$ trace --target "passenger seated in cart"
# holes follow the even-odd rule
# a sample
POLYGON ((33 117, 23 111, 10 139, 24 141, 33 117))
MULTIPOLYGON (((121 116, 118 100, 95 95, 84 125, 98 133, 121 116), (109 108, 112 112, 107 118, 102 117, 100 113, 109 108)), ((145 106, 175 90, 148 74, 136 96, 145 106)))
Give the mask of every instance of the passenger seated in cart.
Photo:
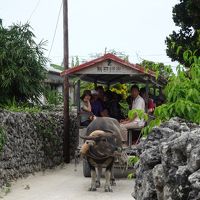
POLYGON ((103 102, 99 99, 98 92, 99 91, 93 90, 91 92, 92 96, 91 103, 91 110, 93 114, 97 117, 107 117, 108 115, 107 111, 104 109, 103 102))
POLYGON ((92 109, 90 101, 91 99, 91 92, 90 90, 86 90, 82 93, 84 94, 81 96, 80 108, 81 108, 80 116, 81 126, 88 126, 91 121, 93 117, 92 109))
POLYGON ((153 114, 154 108, 155 110, 155 105, 153 99, 152 99, 148 96, 146 94, 146 89, 145 88, 141 88, 140 91, 140 95, 144 100, 147 105, 148 103, 148 114, 153 114))
POLYGON ((156 106, 158 106, 162 105, 165 101, 165 97, 161 88, 160 87, 159 93, 158 97, 157 95, 155 99, 156 106))
POLYGON ((119 103, 121 99, 121 95, 115 94, 117 93, 112 92, 109 90, 105 92, 104 97, 104 101, 105 109, 107 110, 108 114, 109 117, 117 119, 118 121, 123 118, 120 105, 119 103))
POLYGON ((104 94, 105 94, 103 86, 99 85, 101 86, 97 86, 95 90, 98 92, 98 98, 102 103, 104 100, 104 94))
MULTIPOLYGON (((136 113, 132 120, 128 119, 122 120, 121 121, 120 125, 122 129, 122 136, 124 144, 126 141, 127 143, 127 129, 137 128, 144 127, 145 123, 144 119, 139 119, 139 118, 136 113)), ((131 96, 133 97, 132 108, 133 109, 139 109, 145 112, 145 104, 144 100, 139 94, 139 89, 137 85, 133 85, 131 88, 131 96)))
POLYGON ((130 95, 126 98, 127 105, 128 103, 129 110, 133 109, 132 108, 133 97, 130 95))

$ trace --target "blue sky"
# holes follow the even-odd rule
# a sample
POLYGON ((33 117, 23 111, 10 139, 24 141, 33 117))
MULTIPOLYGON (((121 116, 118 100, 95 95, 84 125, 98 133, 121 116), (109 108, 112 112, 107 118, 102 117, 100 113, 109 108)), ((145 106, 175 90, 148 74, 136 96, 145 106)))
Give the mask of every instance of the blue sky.
MULTIPOLYGON (((88 0, 69 0, 69 43, 70 61, 72 56, 78 55, 82 59, 88 59, 90 54, 99 53, 103 53, 105 48, 123 52, 130 56, 130 62, 137 63, 144 59, 151 60, 157 62, 163 62, 167 64, 177 65, 171 62, 170 58, 167 57, 165 52, 166 46, 164 40, 174 30, 178 29, 174 24, 172 18, 172 7, 180 1, 176 0, 155 0, 151 1, 147 0, 88 0)), ((8 26, 14 23, 25 23, 29 21, 34 30, 36 37, 38 42, 42 39, 48 40, 46 55, 48 57, 58 17, 59 17, 55 38, 50 55, 51 62, 58 64, 62 63, 63 53, 63 36, 62 13, 62 8, 59 16, 59 10, 62 5, 62 0, 56 0, 52 1, 46 0, 7 0, 1 2, 0 9, 0 18, 2 18, 4 26, 8 26)))

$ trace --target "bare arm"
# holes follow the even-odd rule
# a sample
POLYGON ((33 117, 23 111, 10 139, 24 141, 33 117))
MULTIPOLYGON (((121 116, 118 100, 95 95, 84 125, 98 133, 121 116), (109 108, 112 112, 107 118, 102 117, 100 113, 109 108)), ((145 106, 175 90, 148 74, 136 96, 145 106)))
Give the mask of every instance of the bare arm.
POLYGON ((83 106, 83 110, 89 112, 91 112, 92 108, 91 110, 91 106, 90 101, 87 101, 87 106, 85 103, 83 106))
POLYGON ((120 122, 122 124, 126 124, 131 122, 134 121, 137 116, 137 114, 132 118, 134 119, 128 119, 128 118, 120 122))

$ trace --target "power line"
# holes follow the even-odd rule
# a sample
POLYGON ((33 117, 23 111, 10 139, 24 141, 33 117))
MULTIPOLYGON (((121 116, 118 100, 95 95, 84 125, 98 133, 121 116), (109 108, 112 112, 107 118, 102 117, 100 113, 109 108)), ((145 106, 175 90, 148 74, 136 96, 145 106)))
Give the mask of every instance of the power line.
POLYGON ((142 54, 138 53, 138 55, 143 56, 153 56, 151 57, 158 56, 166 56, 166 54, 142 54))
POLYGON ((38 0, 38 1, 31 14, 28 20, 29 22, 30 20, 37 9, 39 5, 40 1, 41 0, 38 0))
POLYGON ((62 0, 61 3, 58 15, 55 29, 52 41, 51 46, 49 51, 48 58, 49 58, 51 52, 54 42, 57 29, 60 16, 62 5, 62 0))

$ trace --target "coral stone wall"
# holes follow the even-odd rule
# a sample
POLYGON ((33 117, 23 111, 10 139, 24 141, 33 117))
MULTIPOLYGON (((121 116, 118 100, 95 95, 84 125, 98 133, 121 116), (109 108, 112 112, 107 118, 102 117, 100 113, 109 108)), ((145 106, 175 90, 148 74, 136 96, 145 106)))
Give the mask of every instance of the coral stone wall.
MULTIPOLYGON (((9 112, 4 110, 0 110, 0 127, 4 129, 5 135, 5 143, 1 152, 0 153, 0 188, 7 183, 20 177, 23 177, 31 173, 49 168, 52 168, 62 163, 63 161, 63 115, 62 110, 58 111, 47 112, 43 112, 35 114, 25 113, 19 113, 9 112)), ((70 127, 71 139, 70 143, 71 147, 71 158, 72 158, 77 145, 78 137, 78 132, 77 119, 75 114, 71 113, 70 120, 70 127)))
POLYGON ((154 128, 152 132, 148 136, 148 138, 140 143, 137 148, 137 151, 140 158, 140 162, 136 166, 135 196, 134 194, 135 200, 200 200, 200 126, 197 125, 178 118, 173 118, 167 122, 163 123, 160 127, 154 128))

